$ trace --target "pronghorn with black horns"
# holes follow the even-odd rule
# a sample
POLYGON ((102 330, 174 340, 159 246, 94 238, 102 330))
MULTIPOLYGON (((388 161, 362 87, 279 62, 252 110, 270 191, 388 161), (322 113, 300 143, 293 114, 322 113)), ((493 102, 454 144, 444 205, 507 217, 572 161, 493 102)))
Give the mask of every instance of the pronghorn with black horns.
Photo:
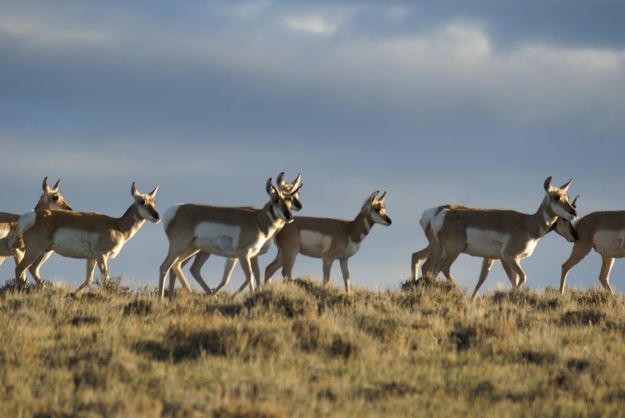
MULTIPOLYGON (((189 270, 192 275, 206 293, 214 294, 220 291, 230 280, 233 271, 238 261, 236 257, 227 258, 225 262, 224 271, 221 281, 217 287, 211 290, 204 280, 201 274, 201 269, 212 253, 204 251, 200 251, 193 257, 189 258, 182 263, 182 267, 193 258, 193 262, 189 270)), ((276 178, 278 189, 282 192, 291 196, 292 203, 291 207, 292 211, 300 211, 303 205, 299 199, 299 193, 301 181, 301 173, 291 182, 287 182, 284 178, 284 172, 280 172, 276 178)), ((252 267, 257 286, 261 286, 261 280, 258 256, 268 252, 272 240, 268 240, 263 248, 259 251, 258 255, 252 258, 252 267)), ((170 270, 170 280, 174 273, 170 270)), ((185 290, 190 291, 193 290, 187 286, 185 290)), ((255 208, 247 207, 251 210, 256 210, 255 208)), ((188 285, 182 281, 183 286, 188 285)), ((244 290, 240 287, 239 291, 244 290)))
POLYGON ((567 192, 572 180, 558 188, 551 184, 551 176, 544 181, 545 195, 539 208, 534 214, 527 214, 511 210, 480 209, 451 205, 440 206, 425 211, 421 219, 421 223, 429 242, 429 254, 423 268, 423 276, 436 277, 441 270, 449 280, 454 280, 450 272, 451 265, 461 253, 484 258, 478 282, 472 294, 472 300, 476 297, 479 289, 485 280, 494 261, 501 260, 504 269, 513 287, 518 288, 526 282, 527 276, 520 264, 520 260, 531 256, 539 239, 552 229, 560 217, 567 221, 574 219, 578 213, 568 200, 567 192))
POLYGON ((299 253, 309 256, 322 259, 323 273, 323 286, 329 284, 331 267, 335 260, 339 260, 346 292, 350 294, 350 276, 348 268, 348 259, 358 251, 362 242, 369 233, 374 224, 389 226, 392 222, 387 214, 384 201, 386 192, 378 197, 378 191, 371 194, 365 201, 360 211, 354 220, 350 221, 327 218, 305 217, 295 217, 293 223, 288 225, 276 235, 275 241, 278 248, 278 253, 276 257, 267 267, 265 271, 265 282, 269 281, 272 275, 282 266, 282 276, 286 279, 292 279, 292 269, 296 258, 299 253))
POLYGON ((560 293, 564 293, 568 271, 577 264, 593 249, 602 257, 599 280, 605 290, 614 293, 608 279, 616 258, 625 258, 625 211, 597 211, 580 218, 574 226, 577 233, 577 238, 573 240, 574 244, 570 257, 563 263, 560 282, 560 293))
POLYGON ((193 204, 181 204, 168 209, 164 217, 164 227, 169 243, 168 253, 159 270, 159 285, 158 296, 161 300, 164 295, 164 282, 170 269, 176 274, 170 277, 169 298, 173 299, 173 291, 176 276, 188 289, 189 286, 181 268, 182 262, 201 251, 226 257, 238 259, 246 277, 246 281, 240 290, 249 285, 251 290, 255 291, 255 278, 251 260, 256 257, 270 239, 287 224, 292 222, 292 195, 297 194, 302 187, 302 183, 291 193, 283 193, 274 186, 270 177, 266 183, 266 191, 270 198, 269 202, 261 209, 234 207, 223 207, 193 204))
POLYGON ((131 188, 133 202, 123 215, 117 218, 93 212, 43 211, 34 211, 21 216, 18 223, 18 233, 25 246, 24 256, 16 268, 16 279, 23 284, 25 280, 25 270, 44 254, 53 251, 65 257, 86 259, 86 279, 75 292, 78 293, 91 284, 96 262, 102 274, 103 282, 108 282, 108 261, 117 255, 125 243, 133 237, 146 220, 156 223, 160 221, 160 217, 155 208, 154 200, 158 187, 148 194, 139 193, 133 181, 131 188))
MULTIPOLYGON (((21 215, 3 212, 0 212, 0 265, 7 256, 13 256, 17 265, 23 254, 23 248, 13 248, 16 244, 18 221, 21 215)), ((60 179, 56 182, 54 186, 50 187, 48 183, 48 177, 43 178, 42 187, 43 192, 33 210, 72 210, 71 206, 66 202, 63 196, 60 192, 60 179)), ((49 256, 48 254, 35 261, 29 270, 38 283, 42 282, 39 276, 39 269, 49 256)))

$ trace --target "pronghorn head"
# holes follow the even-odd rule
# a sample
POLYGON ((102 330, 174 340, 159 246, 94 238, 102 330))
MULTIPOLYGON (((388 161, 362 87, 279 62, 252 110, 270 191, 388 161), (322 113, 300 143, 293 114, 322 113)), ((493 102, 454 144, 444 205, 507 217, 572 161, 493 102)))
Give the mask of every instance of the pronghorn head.
POLYGON ((571 179, 560 187, 556 187, 551 184, 551 177, 548 177, 544 183, 544 188, 546 192, 545 202, 551 213, 569 221, 573 219, 577 216, 577 212, 575 208, 568 200, 567 192, 573 179, 571 179))
POLYGON ((135 182, 133 182, 131 188, 131 193, 135 200, 135 204, 139 214, 142 219, 157 223, 160 221, 160 217, 159 213, 155 210, 155 196, 158 190, 158 186, 155 187, 153 191, 147 194, 143 194, 138 191, 135 185, 135 182))
POLYGON ((42 188, 43 192, 34 210, 41 210, 45 209, 52 210, 66 210, 73 211, 72 207, 67 203, 62 195, 59 190, 60 186, 60 178, 52 188, 48 184, 48 178, 47 176, 43 179, 42 188))
POLYGON ((284 180, 284 172, 280 172, 276 178, 276 182, 280 191, 291 196, 292 204, 292 211, 298 211, 302 209, 302 204, 299 198, 299 193, 301 181, 301 173, 290 183, 284 180))
MULTIPOLYGON (((560 235, 570 242, 575 242, 578 238, 578 234, 572 222, 561 217, 558 217, 556 222, 552 226, 550 230, 553 230, 560 235)), ((576 209, 576 205, 579 194, 570 204, 576 209)))
POLYGON ((272 183, 272 179, 268 178, 266 185, 266 190, 271 199, 271 212, 274 218, 283 220, 287 223, 293 222, 292 209, 293 196, 297 196, 302 186, 301 181, 300 182, 296 189, 292 189, 289 193, 285 193, 275 187, 272 183))
POLYGON ((363 205, 362 210, 371 219, 376 223, 386 226, 390 226, 392 222, 389 216, 387 215, 384 201, 386 193, 385 191, 381 196, 377 196, 380 191, 375 191, 366 199, 363 205))

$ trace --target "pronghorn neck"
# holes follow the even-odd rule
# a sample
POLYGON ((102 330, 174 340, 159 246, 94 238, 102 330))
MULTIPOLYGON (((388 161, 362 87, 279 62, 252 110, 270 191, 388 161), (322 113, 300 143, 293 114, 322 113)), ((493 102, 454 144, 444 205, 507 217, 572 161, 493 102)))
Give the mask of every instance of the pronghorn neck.
POLYGON ((352 242, 361 242, 368 235, 375 222, 363 209, 354 220, 350 222, 349 235, 352 242))
POLYGON ((546 197, 541 204, 537 211, 533 214, 528 216, 526 223, 529 235, 535 239, 540 238, 548 232, 557 220, 557 216, 550 208, 548 204, 548 197, 546 197))
POLYGON ((141 228, 145 221, 141 216, 138 207, 134 202, 127 210, 118 220, 118 229, 124 236, 127 241, 141 228))
POLYGON ((276 231, 284 226, 285 221, 277 217, 276 216, 273 211, 271 202, 268 202, 263 208, 256 216, 256 222, 260 232, 262 232, 265 236, 269 236, 273 235, 276 231))
POLYGON ((49 208, 50 207, 46 204, 45 203, 43 199, 40 199, 33 210, 38 211, 44 210, 48 210, 49 208))

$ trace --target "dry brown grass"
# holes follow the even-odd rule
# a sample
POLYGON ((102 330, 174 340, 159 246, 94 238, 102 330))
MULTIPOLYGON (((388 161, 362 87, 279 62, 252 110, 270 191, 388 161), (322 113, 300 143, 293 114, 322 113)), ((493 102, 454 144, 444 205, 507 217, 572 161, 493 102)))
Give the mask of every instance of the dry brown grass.
POLYGON ((600 290, 570 291, 563 297, 556 292, 497 291, 470 303, 465 292, 445 282, 405 283, 399 291, 376 292, 357 289, 350 297, 335 288, 322 289, 316 281, 298 279, 291 283, 275 284, 253 295, 234 297, 225 293, 213 297, 179 292, 174 302, 158 303, 151 291, 134 292, 114 284, 76 298, 65 288, 51 287, 17 292, 7 285, 0 290, 0 416, 70 417, 77 416, 253 417, 476 416, 621 416, 625 405, 625 297, 608 295, 600 290))

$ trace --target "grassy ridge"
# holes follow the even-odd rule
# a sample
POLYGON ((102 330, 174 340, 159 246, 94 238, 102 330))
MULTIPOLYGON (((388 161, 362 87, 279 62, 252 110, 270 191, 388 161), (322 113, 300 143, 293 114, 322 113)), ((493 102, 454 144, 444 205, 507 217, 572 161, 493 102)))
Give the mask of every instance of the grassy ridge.
POLYGON ((0 290, 0 416, 68 417, 73 416, 261 417, 322 416, 349 417, 374 416, 621 416, 625 406, 625 298, 597 290, 569 291, 563 297, 555 292, 504 291, 492 293, 470 304, 464 292, 444 283, 406 284, 402 290, 381 292, 356 289, 351 297, 334 288, 323 290, 315 281, 299 279, 289 284, 275 284, 253 295, 211 297, 179 293, 173 303, 158 304, 153 293, 145 291, 131 292, 119 286, 97 289, 76 299, 66 289, 50 287, 17 293, 8 287, 0 290))

